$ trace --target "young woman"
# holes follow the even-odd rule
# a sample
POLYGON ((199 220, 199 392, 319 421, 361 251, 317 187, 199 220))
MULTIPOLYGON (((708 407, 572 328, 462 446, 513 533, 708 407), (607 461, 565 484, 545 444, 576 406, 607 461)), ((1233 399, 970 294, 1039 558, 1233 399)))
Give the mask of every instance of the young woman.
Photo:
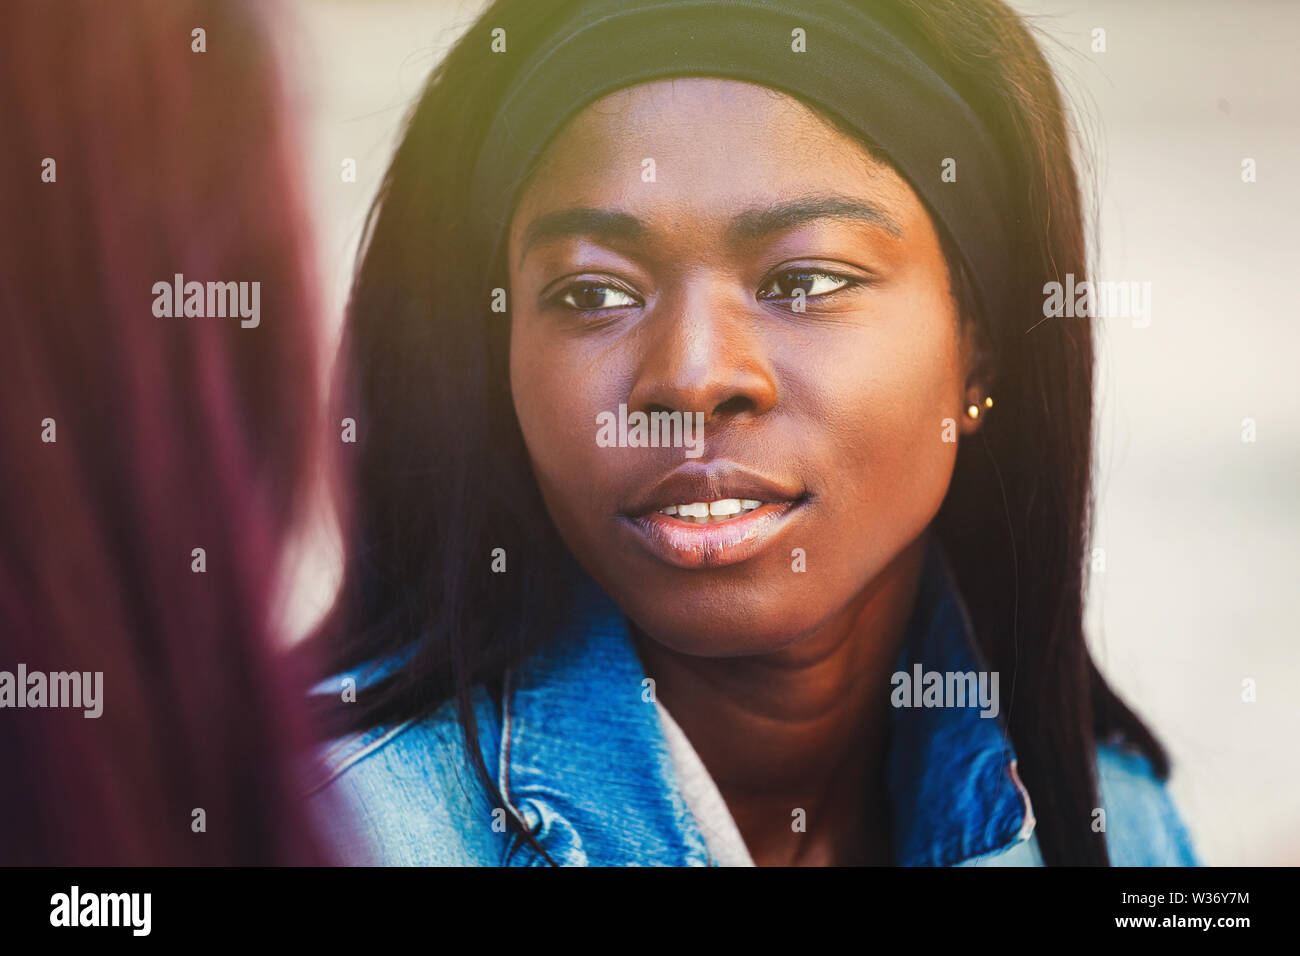
POLYGON ((414 112, 373 211, 349 320, 359 499, 330 690, 343 700, 320 791, 347 799, 355 814, 326 820, 339 853, 356 861, 465 864, 1191 864, 1196 858, 1163 785, 1169 762, 1156 740, 1097 673, 1081 630, 1091 467, 1093 337, 1086 319, 1041 321, 1044 283, 1086 273, 1084 220, 1065 118, 1054 78, 1024 23, 998 0, 637 0, 498 0, 439 65, 414 112))

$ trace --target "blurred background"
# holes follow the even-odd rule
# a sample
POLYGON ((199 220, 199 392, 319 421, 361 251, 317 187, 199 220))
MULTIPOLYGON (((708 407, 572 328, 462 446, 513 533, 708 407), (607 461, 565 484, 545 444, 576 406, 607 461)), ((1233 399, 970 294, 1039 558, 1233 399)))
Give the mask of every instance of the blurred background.
MULTIPOLYGON (((1300 335, 1288 288, 1300 259, 1300 63, 1293 45, 1300 32, 1300 5, 1284 2, 1014 0, 1036 26, 1072 105, 1098 240, 1093 279, 1151 282, 1150 325, 1136 328, 1131 318, 1095 319, 1098 348, 1095 565, 1088 604, 1088 633, 1100 668, 1169 748, 1175 767, 1171 790, 1207 864, 1300 864, 1300 653, 1292 611, 1300 562, 1300 424, 1296 362, 1300 335), (1242 182, 1242 162, 1255 160, 1256 182, 1242 182), (1255 702, 1242 700, 1246 680, 1254 681, 1255 702)), ((282 40, 306 141, 305 169, 314 203, 321 274, 335 334, 339 328, 366 210, 380 182, 406 112, 442 53, 485 5, 473 0, 291 0, 282 40), (344 162, 355 160, 355 182, 343 181, 344 162)), ((292 553, 293 581, 286 612, 297 632, 307 630, 329 605, 338 576, 338 547, 323 519, 292 553)))

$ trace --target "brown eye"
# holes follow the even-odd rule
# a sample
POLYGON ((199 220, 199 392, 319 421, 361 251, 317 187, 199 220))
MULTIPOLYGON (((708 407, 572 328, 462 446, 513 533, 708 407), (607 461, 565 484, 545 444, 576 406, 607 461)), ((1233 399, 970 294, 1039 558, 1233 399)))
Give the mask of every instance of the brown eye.
POLYGON ((615 308, 625 308, 639 304, 630 294, 612 285, 594 282, 582 282, 568 286, 553 300, 576 311, 596 311, 615 308))
POLYGON ((807 299, 832 294, 854 285, 856 280, 834 273, 809 269, 790 269, 776 274, 758 293, 759 299, 788 299, 794 296, 796 288, 802 288, 807 299))

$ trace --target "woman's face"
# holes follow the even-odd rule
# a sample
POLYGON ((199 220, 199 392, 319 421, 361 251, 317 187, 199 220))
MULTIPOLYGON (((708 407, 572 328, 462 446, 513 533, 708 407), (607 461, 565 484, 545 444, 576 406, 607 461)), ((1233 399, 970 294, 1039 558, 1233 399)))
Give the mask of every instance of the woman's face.
POLYGON ((963 333, 938 235, 920 200, 900 176, 792 97, 746 83, 709 77, 655 81, 611 94, 574 116, 549 148, 517 207, 510 229, 511 386, 518 418, 550 516, 577 559, 648 637, 679 652, 709 657, 764 653, 788 646, 849 609, 893 559, 923 532, 946 496, 959 435, 977 427, 964 413, 979 384, 969 380, 973 343, 963 333), (660 447, 636 447, 638 411, 657 427, 703 420, 702 436, 663 429, 660 447), (620 445, 620 405, 625 406, 629 438, 620 445))

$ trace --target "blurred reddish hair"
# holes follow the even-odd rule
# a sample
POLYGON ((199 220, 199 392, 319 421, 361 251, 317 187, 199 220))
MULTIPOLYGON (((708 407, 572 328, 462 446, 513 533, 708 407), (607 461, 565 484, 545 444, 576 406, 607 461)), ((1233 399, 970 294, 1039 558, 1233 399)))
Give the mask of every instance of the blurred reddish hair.
POLYGON ((0 670, 103 672, 103 716, 87 719, 81 710, 0 710, 0 864, 289 864, 325 862, 299 802, 300 773, 305 771, 304 674, 279 659, 272 620, 279 564, 319 459, 317 303, 303 201, 269 41, 250 4, 236 0, 65 0, 6 4, 0 43, 0 461, 0 670), (156 317, 152 287, 178 273, 193 281, 260 281, 261 324, 245 329, 238 318, 156 317), (190 570, 196 547, 206 549, 206 572, 190 570), (193 51, 192 30, 205 30, 206 53, 193 51), (54 419, 56 442, 42 441, 45 419, 54 419), (54 160, 54 182, 42 181, 45 158, 54 160), (206 833, 191 828, 200 807, 206 816, 206 833))

